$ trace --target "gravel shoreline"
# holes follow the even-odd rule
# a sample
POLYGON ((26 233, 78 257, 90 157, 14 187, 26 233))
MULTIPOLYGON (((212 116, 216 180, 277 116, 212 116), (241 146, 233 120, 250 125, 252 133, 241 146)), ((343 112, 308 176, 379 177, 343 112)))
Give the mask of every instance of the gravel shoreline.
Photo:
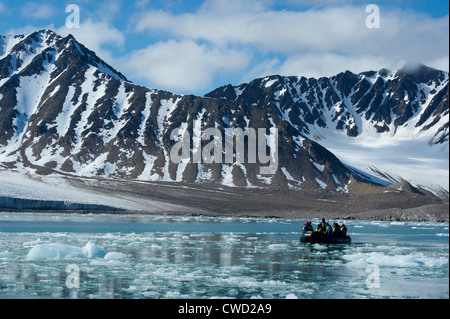
MULTIPOLYGON (((133 215, 194 216, 274 218, 308 219, 323 218, 334 220, 373 220, 384 221, 449 222, 449 201, 431 196, 399 191, 384 192, 373 194, 340 194, 324 192, 311 192, 295 190, 216 187, 209 185, 194 186, 187 184, 159 183, 148 183, 118 180, 84 179, 66 179, 71 186, 84 192, 97 196, 105 202, 105 198, 110 198, 111 207, 103 207, 94 202, 73 210, 70 205, 61 209, 59 205, 49 206, 45 199, 41 201, 45 210, 35 206, 29 207, 0 207, 0 211, 17 212, 59 213, 133 215)), ((26 199, 22 204, 27 203, 26 199)))
POLYGON ((350 215, 320 213, 316 212, 272 212, 272 214, 266 214, 262 212, 259 214, 239 214, 197 213, 177 211, 164 211, 153 213, 135 211, 117 210, 113 211, 101 210, 26 210, 0 209, 0 212, 8 212, 20 214, 25 213, 54 214, 70 214, 93 215, 117 215, 140 216, 172 216, 197 217, 201 216, 208 217, 223 217, 246 218, 277 218, 306 219, 317 219, 324 218, 332 220, 357 220, 380 221, 428 222, 449 223, 448 205, 428 205, 426 206, 405 210, 391 209, 380 211, 363 212, 350 215))

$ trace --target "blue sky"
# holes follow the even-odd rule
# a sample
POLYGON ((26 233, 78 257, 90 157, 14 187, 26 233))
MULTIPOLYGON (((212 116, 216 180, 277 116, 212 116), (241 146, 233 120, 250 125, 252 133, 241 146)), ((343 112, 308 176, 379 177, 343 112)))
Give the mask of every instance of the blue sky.
POLYGON ((0 34, 23 34, 46 28, 51 29, 62 35, 71 34, 135 83, 150 87, 180 93, 205 94, 219 86, 229 84, 237 85, 255 78, 273 74, 292 75, 311 77, 331 76, 347 69, 356 72, 385 68, 396 69, 409 62, 420 63, 449 71, 449 1, 401 0, 382 1, 336 0, 195 0, 186 1, 138 0, 132 1, 118 0, 102 1, 84 0, 12 1, 0 0, 0 34), (80 28, 66 28, 66 18, 70 15, 64 11, 69 4, 76 4, 80 9, 80 28), (366 20, 372 12, 366 12, 366 6, 372 3, 379 7, 379 28, 367 28, 366 20))

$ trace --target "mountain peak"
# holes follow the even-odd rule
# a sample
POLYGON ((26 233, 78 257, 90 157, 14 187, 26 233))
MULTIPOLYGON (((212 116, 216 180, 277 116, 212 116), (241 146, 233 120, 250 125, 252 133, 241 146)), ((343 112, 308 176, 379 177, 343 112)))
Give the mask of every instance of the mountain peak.
POLYGON ((379 70, 378 73, 381 76, 388 76, 391 72, 391 70, 384 68, 383 68, 379 70))
MULTIPOLYGON (((49 29, 43 29, 32 33, 14 36, 4 37, 4 43, 0 42, 0 59, 4 59, 9 55, 14 55, 13 61, 17 61, 14 65, 10 65, 10 69, 20 72, 26 68, 35 58, 41 54, 48 55, 48 50, 58 52, 58 56, 63 62, 59 64, 62 68, 67 68, 77 62, 76 68, 82 68, 83 64, 92 66, 96 68, 101 72, 124 81, 129 82, 126 77, 96 55, 96 53, 88 49, 71 34, 64 37, 49 29)), ((40 58, 44 61, 48 61, 50 56, 40 58)))
POLYGON ((60 36, 57 33, 50 29, 43 29, 36 31, 31 34, 37 34, 49 36, 60 36))
POLYGON ((443 72, 436 69, 432 68, 420 63, 408 63, 398 71, 398 75, 405 75, 412 79, 415 83, 427 83, 430 79, 434 79, 439 76, 443 72))
POLYGON ((409 62, 411 63, 407 63, 399 70, 405 72, 410 72, 414 73, 415 72, 425 71, 436 70, 433 68, 429 67, 424 64, 416 62, 409 62))

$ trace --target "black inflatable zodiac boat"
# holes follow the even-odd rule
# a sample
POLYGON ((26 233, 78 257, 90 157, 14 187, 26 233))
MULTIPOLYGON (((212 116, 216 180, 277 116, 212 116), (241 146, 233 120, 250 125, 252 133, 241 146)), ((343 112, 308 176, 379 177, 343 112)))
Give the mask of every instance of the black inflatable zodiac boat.
POLYGON ((302 234, 300 238, 300 241, 304 243, 316 243, 337 244, 351 243, 351 238, 350 236, 340 237, 334 237, 318 232, 313 232, 309 231, 307 232, 302 234))

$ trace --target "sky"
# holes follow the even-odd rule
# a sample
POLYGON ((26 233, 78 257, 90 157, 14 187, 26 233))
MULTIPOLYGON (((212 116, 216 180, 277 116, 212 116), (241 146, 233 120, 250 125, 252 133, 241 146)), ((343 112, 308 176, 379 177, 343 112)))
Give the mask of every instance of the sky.
POLYGON ((441 70, 449 71, 449 0, 379 0, 279 0, 136 0, 132 1, 118 0, 58 0, 12 1, 0 0, 0 34, 6 35, 31 33, 43 29, 50 29, 63 36, 70 34, 127 77, 132 82, 152 88, 170 91, 175 93, 203 95, 222 85, 238 85, 259 77, 276 74, 291 76, 317 77, 335 75, 346 70, 356 73, 384 68, 396 70, 408 63, 422 63, 441 70), (75 5, 79 10, 66 10, 68 5, 75 5), (75 17, 78 12, 79 25, 75 25, 75 17))

